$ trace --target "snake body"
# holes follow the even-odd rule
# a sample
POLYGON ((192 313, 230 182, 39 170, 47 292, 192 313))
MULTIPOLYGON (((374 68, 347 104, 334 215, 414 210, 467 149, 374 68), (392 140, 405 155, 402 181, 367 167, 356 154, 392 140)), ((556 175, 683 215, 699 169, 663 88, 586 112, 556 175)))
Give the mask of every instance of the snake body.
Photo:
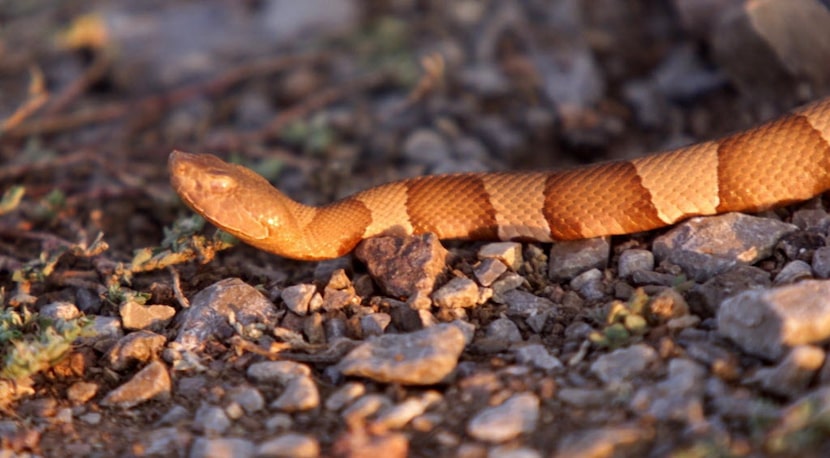
POLYGON ((169 161, 172 185, 187 205, 210 222, 248 244, 285 257, 307 260, 334 258, 348 253, 362 240, 373 236, 433 233, 442 239, 482 239, 550 242, 638 232, 670 225, 689 217, 737 211, 753 212, 808 199, 830 189, 830 98, 794 110, 783 117, 730 136, 632 160, 601 163, 566 171, 536 172, 472 173, 426 176, 389 183, 369 189, 321 207, 309 207, 290 199, 253 171, 209 155, 172 152, 169 161))

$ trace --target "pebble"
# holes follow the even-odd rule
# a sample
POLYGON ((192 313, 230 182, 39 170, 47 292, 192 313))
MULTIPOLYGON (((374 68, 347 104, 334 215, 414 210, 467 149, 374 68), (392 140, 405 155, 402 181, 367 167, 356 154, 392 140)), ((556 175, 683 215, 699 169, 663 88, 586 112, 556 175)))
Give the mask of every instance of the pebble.
POLYGON ((514 343, 524 341, 520 331, 514 322, 507 318, 498 318, 487 325, 486 332, 487 338, 504 343, 514 343))
POLYGON ((652 271, 654 268, 654 256, 651 251, 639 249, 629 249, 622 252, 619 257, 618 264, 618 276, 624 278, 630 278, 634 272, 643 271, 652 271))
POLYGON ((407 334, 388 334, 361 344, 344 357, 337 366, 342 373, 349 376, 359 376, 386 383, 398 383, 410 385, 421 385, 437 383, 452 372, 465 345, 464 333, 454 324, 438 324, 431 327, 407 334))
POLYGON ((564 368, 563 364, 555 357, 541 344, 529 344, 516 348, 514 352, 517 362, 524 364, 528 364, 538 369, 548 372, 564 368))
POLYGON ((190 307, 184 311, 180 328, 175 341, 183 351, 200 351, 206 343, 219 336, 233 335, 237 332, 230 323, 237 323, 242 326, 260 324, 267 328, 273 328, 278 324, 279 314, 275 306, 261 293, 255 288, 245 283, 240 278, 229 278, 217 282, 200 291, 192 298, 190 307))
POLYGON ((636 344, 629 347, 618 349, 610 353, 604 354, 591 364, 590 371, 606 384, 619 383, 627 380, 631 380, 644 373, 652 365, 659 359, 657 353, 651 346, 644 344, 636 344))
POLYGON ((207 458, 224 457, 245 458, 254 457, 255 447, 253 442, 244 439, 234 438, 209 438, 197 437, 190 448, 189 458, 207 458))
POLYGON ((306 411, 318 407, 320 402, 320 396, 317 386, 310 376, 299 376, 290 380, 284 384, 284 391, 279 397, 270 404, 270 408, 286 412, 293 412, 306 411))
POLYGON ((387 295, 397 298, 407 298, 418 292, 427 295, 432 292, 438 275, 445 269, 448 252, 434 235, 430 233, 419 236, 399 237, 375 237, 362 241, 355 251, 355 256, 365 263, 370 274, 387 295))
POLYGON ((597 458, 631 456, 643 456, 657 433, 653 429, 646 425, 625 424, 598 428, 568 434, 562 440, 553 456, 554 458, 587 457, 597 458))
POLYGON ((193 428, 197 431, 210 436, 215 436, 220 435, 226 431, 231 425, 231 421, 226 414, 225 410, 219 407, 206 404, 202 404, 196 412, 193 422, 193 428))
POLYGON ((469 435, 478 440, 493 443, 500 443, 508 441, 522 434, 531 432, 536 426, 539 414, 539 400, 533 393, 520 393, 512 396, 498 406, 485 408, 473 417, 468 423, 466 429, 469 435))
MULTIPOLYGON (((316 287, 311 284, 296 284, 288 287, 282 290, 281 297, 287 308, 292 312, 301 316, 306 315, 309 311, 309 305, 313 297, 316 293, 316 287)), ((322 301, 322 296, 319 300, 322 301)))
POLYGON ((505 293, 516 289, 523 285, 526 281, 521 275, 513 272, 508 272, 491 285, 494 293, 494 299, 501 303, 505 302, 502 296, 505 293))
POLYGON ((813 232, 826 234, 830 229, 830 214, 823 209, 802 208, 794 212, 792 216, 792 223, 794 224, 803 230, 813 232))
POLYGON ((392 322, 392 317, 386 313, 371 313, 371 314, 363 316, 360 319, 361 330, 364 337, 382 335, 387 327, 392 322))
POLYGON ((155 423, 160 426, 168 426, 166 425, 174 426, 179 423, 190 419, 191 411, 182 405, 175 404, 155 423))
POLYGON ((391 405, 392 403, 387 397, 379 394, 369 394, 359 398, 342 412, 342 417, 347 424, 353 427, 363 425, 367 418, 377 413, 382 409, 391 405))
POLYGON ((511 290, 503 293, 501 297, 508 306, 508 314, 514 316, 518 316, 526 318, 557 309, 555 305, 551 300, 537 296, 525 291, 517 290, 511 290))
POLYGON ((324 405, 327 410, 334 411, 339 411, 351 403, 356 399, 364 395, 366 391, 366 388, 364 384, 356 382, 348 382, 332 393, 325 401, 324 405))
POLYGON ((432 294, 432 298, 435 304, 440 307, 453 308, 463 308, 475 306, 481 298, 478 287, 474 281, 464 277, 455 277, 439 288, 432 294))
POLYGON ((813 271, 817 277, 824 279, 830 278, 830 247, 824 246, 815 250, 812 260, 812 267, 813 271))
POLYGON ((90 335, 78 339, 79 344, 92 346, 96 350, 102 352, 108 351, 117 341, 123 337, 123 330, 121 326, 121 321, 115 317, 108 317, 95 315, 91 317, 90 335))
POLYGON ((717 318, 718 332, 738 344, 744 351, 766 359, 777 360, 783 356, 789 347, 804 344, 820 343, 830 338, 830 280, 807 280, 796 284, 777 287, 772 289, 747 291, 725 300, 718 311, 717 318))
POLYGON ((486 287, 492 285, 501 275, 507 271, 507 266, 502 262, 494 258, 488 258, 483 260, 475 266, 473 272, 479 284, 486 287))
POLYGON ((513 271, 517 271, 523 262, 522 251, 522 244, 514 242, 499 242, 497 243, 490 243, 485 245, 480 248, 477 254, 479 259, 485 260, 488 259, 497 259, 513 271))
POLYGON ((359 457, 407 458, 409 449, 409 440, 405 434, 401 433, 389 433, 377 435, 372 435, 360 430, 355 431, 348 431, 340 435, 336 440, 332 448, 332 456, 359 457))
POLYGON ((165 399, 169 397, 171 390, 171 380, 165 364, 157 360, 150 363, 137 373, 128 381, 108 393, 101 403, 103 406, 116 406, 124 408, 129 408, 152 399, 165 399))
POLYGON ((247 377, 254 382, 265 384, 274 383, 284 384, 293 379, 298 377, 311 376, 311 369, 306 365, 292 361, 262 361, 250 365, 247 370, 247 377))
POLYGON ((707 372, 705 368, 696 362, 683 358, 673 358, 668 365, 668 374, 666 379, 654 385, 644 386, 637 391, 630 402, 632 410, 644 413, 662 421, 669 420, 681 421, 693 427, 699 426, 703 421, 703 401, 704 383, 707 372))
POLYGON ((158 357, 166 342, 166 337, 147 330, 140 330, 131 333, 118 340, 118 341, 106 354, 106 359, 109 365, 113 370, 122 371, 127 369, 135 365, 140 365, 158 357))
POLYGON ((229 395, 229 399, 243 408, 247 414, 251 414, 259 411, 263 409, 265 402, 264 397, 258 389, 250 386, 238 386, 230 391, 229 395))
POLYGON ((67 390, 67 399, 74 404, 84 404, 96 395, 100 387, 97 383, 81 381, 72 384, 67 390))
POLYGON ((753 376, 746 380, 747 383, 757 383, 768 392, 781 396, 792 398, 802 394, 825 362, 826 354, 822 348, 811 345, 796 345, 776 367, 759 369, 753 376))
POLYGON ((79 416, 78 419, 83 422, 90 425, 99 425, 103 417, 101 413, 97 412, 89 412, 79 416))
POLYGON ((264 426, 269 432, 273 432, 286 431, 292 428, 294 422, 290 414, 282 413, 276 413, 265 420, 264 426))
POLYGON ((794 225, 771 219, 736 213, 728 213, 722 215, 692 218, 676 226, 665 234, 655 239, 653 245, 653 252, 658 261, 667 261, 682 268, 684 272, 696 281, 703 282, 716 275, 726 271, 740 263, 751 264, 770 255, 775 245, 781 237, 799 229, 794 225))
POLYGON ((131 301, 123 303, 119 308, 119 314, 124 328, 130 330, 153 329, 163 329, 176 314, 175 308, 167 305, 144 305, 131 301))
POLYGON ((702 311, 704 315, 715 315, 720 307, 723 301, 744 291, 755 289, 761 289, 769 287, 772 283, 768 272, 753 266, 739 265, 711 278, 702 284, 696 284, 692 289, 689 295, 689 299, 696 309, 702 311))
POLYGON ((422 414, 428 409, 442 400, 441 394, 436 391, 427 391, 420 396, 407 399, 400 403, 389 406, 380 411, 376 418, 371 422, 370 427, 373 431, 384 431, 403 428, 413 419, 422 414))
POLYGON ((582 240, 558 242, 552 245, 549 255, 549 265, 548 272, 550 279, 556 281, 572 279, 581 273, 591 269, 606 269, 610 253, 610 240, 607 236, 582 240))
POLYGON ((80 311, 75 304, 68 302, 53 302, 43 306, 38 310, 41 316, 55 320, 61 320, 68 321, 80 317, 80 311))
POLYGON ((317 440, 313 437, 297 433, 287 433, 268 440, 257 445, 255 455, 259 457, 302 458, 315 458, 320 456, 320 446, 317 440))
POLYGON ((603 273, 599 269, 593 268, 579 274, 571 279, 570 284, 571 288, 578 291, 586 300, 597 300, 602 299, 605 295, 603 280, 603 273))
POLYGON ((187 448, 191 442, 191 434, 185 431, 181 431, 175 427, 164 427, 149 431, 141 441, 143 448, 144 456, 192 456, 193 451, 188 455, 187 448))
POLYGON ((794 283, 803 280, 812 278, 813 274, 812 267, 807 263, 800 260, 793 260, 784 265, 784 266, 775 277, 774 284, 778 286, 794 283))

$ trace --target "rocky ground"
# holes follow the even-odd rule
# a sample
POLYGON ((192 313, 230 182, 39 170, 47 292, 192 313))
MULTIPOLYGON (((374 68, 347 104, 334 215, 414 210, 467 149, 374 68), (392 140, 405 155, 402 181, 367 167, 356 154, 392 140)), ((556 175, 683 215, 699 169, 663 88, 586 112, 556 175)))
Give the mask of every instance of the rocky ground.
POLYGON ((302 202, 319 204, 392 179, 442 172, 565 167, 670 148, 740 130, 827 92, 830 12, 820 0, 755 1, 750 9, 740 0, 369 1, 35 2, 0 3, 0 225, 0 448, 0 456, 438 456, 489 457, 586 456, 824 456, 829 453, 830 365, 825 358, 830 334, 830 216, 823 198, 755 215, 730 214, 693 220, 650 233, 556 244, 440 242, 432 236, 372 239, 344 258, 314 263, 285 260, 239 244, 206 225, 179 202, 168 183, 166 157, 172 149, 215 153, 251 166, 302 202))

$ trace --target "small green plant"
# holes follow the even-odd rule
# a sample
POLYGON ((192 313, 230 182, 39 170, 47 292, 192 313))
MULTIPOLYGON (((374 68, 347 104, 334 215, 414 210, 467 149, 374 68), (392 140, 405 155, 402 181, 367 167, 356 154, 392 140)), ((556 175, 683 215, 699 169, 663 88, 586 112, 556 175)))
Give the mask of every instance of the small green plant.
POLYGON ((649 329, 647 318, 649 312, 648 307, 650 299, 642 288, 638 288, 627 302, 615 301, 611 304, 605 319, 606 325, 602 331, 593 331, 589 336, 589 340, 599 347, 618 348, 640 339, 649 329))
POLYGON ((5 306, 0 312, 0 356, 2 356, 2 368, 0 368, 0 378, 15 380, 27 377, 48 369, 61 360, 71 349, 74 341, 80 337, 93 335, 90 325, 91 321, 83 317, 69 320, 54 320, 46 318, 39 314, 30 313, 24 306, 20 311, 5 306))
POLYGON ((18 207, 25 193, 25 188, 22 186, 13 186, 7 190, 0 199, 0 215, 8 213, 12 211, 18 207))

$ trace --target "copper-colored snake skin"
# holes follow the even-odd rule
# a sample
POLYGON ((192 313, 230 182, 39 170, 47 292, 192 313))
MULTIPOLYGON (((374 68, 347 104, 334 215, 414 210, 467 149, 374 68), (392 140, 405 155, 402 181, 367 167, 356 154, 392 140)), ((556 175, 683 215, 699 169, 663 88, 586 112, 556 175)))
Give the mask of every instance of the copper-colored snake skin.
POLYGON ((709 215, 733 211, 758 211, 774 206, 805 200, 830 189, 830 98, 800 108, 781 118, 728 137, 628 161, 602 163, 574 170, 551 172, 475 173, 419 177, 378 186, 319 208, 305 206, 290 199, 251 170, 224 162, 214 156, 173 151, 168 162, 174 188, 188 206, 212 223, 252 246, 290 258, 316 260, 338 257, 351 251, 361 239, 384 234, 404 235, 431 232, 443 239, 533 240, 543 242, 578 239, 643 231, 665 226, 696 215, 709 215))

